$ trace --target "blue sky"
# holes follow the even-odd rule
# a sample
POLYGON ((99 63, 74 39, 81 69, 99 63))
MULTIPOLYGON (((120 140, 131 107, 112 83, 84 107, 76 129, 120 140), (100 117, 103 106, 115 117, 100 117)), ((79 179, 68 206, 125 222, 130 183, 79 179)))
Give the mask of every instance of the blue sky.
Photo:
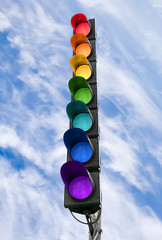
POLYGON ((88 227, 78 223, 63 206, 64 186, 60 176, 60 167, 66 160, 66 151, 62 137, 69 124, 65 109, 70 100, 70 95, 67 84, 72 75, 70 60, 73 52, 69 42, 73 32, 69 21, 73 15, 80 12, 85 14, 88 19, 95 18, 97 35, 97 65, 100 130, 100 152, 102 163, 101 185, 103 201, 102 224, 103 231, 102 240, 123 240, 127 239, 136 240, 162 240, 162 183, 161 179, 162 173, 162 31, 161 27, 162 15, 162 0, 156 0, 112 0, 92 0, 61 1, 52 0, 4 1, 0 0, 0 133, 0 227, 1 239, 6 240, 69 240, 80 240, 88 238, 88 227))

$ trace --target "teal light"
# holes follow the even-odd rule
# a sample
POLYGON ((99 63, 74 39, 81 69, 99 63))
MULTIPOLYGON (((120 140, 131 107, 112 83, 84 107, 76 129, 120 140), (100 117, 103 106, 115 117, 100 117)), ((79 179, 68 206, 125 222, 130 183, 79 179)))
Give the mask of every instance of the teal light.
POLYGON ((71 102, 67 105, 66 110, 67 114, 73 127, 82 129, 83 131, 87 131, 92 127, 93 121, 91 114, 88 108, 84 102, 77 100, 71 102))
POLYGON ((89 114, 90 113, 80 113, 82 114, 78 114, 73 120, 73 127, 80 128, 85 131, 87 131, 91 128, 92 124, 92 119, 89 114))

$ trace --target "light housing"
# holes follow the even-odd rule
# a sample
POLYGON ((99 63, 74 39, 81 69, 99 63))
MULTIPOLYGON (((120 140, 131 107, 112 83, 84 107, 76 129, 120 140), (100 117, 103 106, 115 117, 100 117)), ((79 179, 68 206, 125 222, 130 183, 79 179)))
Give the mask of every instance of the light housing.
MULTIPOLYGON (((97 212, 101 207, 100 178, 100 167, 99 144, 98 108, 97 90, 96 57, 96 42, 95 19, 87 19, 85 15, 80 13, 72 16, 71 22, 74 30, 73 33, 74 37, 71 38, 71 42, 73 49, 73 56, 70 61, 71 66, 73 70, 73 80, 69 80, 69 88, 72 95, 71 102, 81 101, 85 104, 87 104, 88 110, 81 104, 75 106, 75 103, 69 105, 68 114, 74 125, 77 115, 82 115, 82 111, 83 109, 83 114, 91 116, 93 120, 92 127, 86 132, 80 128, 73 127, 70 120, 69 129, 64 135, 64 140, 67 150, 67 163, 61 172, 63 172, 64 177, 62 178, 65 184, 64 199, 64 206, 72 212, 83 214, 87 212, 90 214, 97 212), (88 38, 83 37, 84 33, 88 38), (74 164, 79 167, 74 168, 74 164), (79 108, 82 109, 80 114, 80 112, 79 108), (89 44, 91 48, 90 50, 88 44, 89 44), (84 167, 86 167, 86 172, 84 167)), ((82 125, 82 121, 78 120, 82 125)))

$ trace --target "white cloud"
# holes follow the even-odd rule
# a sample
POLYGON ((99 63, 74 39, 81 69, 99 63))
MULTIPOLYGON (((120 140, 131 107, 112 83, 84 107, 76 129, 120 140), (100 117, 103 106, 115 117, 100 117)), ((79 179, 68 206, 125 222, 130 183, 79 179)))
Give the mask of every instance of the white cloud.
POLYGON ((23 51, 21 51, 20 56, 20 61, 24 62, 23 63, 28 65, 29 67, 34 68, 36 67, 35 59, 34 58, 29 51, 25 50, 23 51))
POLYGON ((100 85, 99 91, 100 96, 108 97, 112 97, 117 101, 120 106, 125 106, 129 113, 132 117, 132 123, 140 124, 140 122, 143 124, 149 124, 161 131, 161 127, 160 120, 162 116, 161 112, 149 96, 144 88, 140 85, 139 80, 128 68, 123 69, 110 59, 108 58, 100 58, 99 60, 100 78, 103 80, 99 83, 100 85), (108 66, 105 68, 106 64, 108 66))
MULTIPOLYGON (((5 72, 9 72, 11 68, 11 66, 9 62, 3 62, 0 67, 0 71, 5 72)), ((2 88, 1 91, 3 91, 2 88)))
POLYGON ((69 216, 69 211, 62 210, 63 202, 63 185, 58 187, 58 180, 57 175, 52 176, 54 184, 39 174, 36 169, 28 168, 18 173, 15 172, 8 166, 6 161, 1 159, 0 178, 1 176, 0 189, 0 198, 1 206, 0 223, 1 237, 6 240, 11 240, 15 239, 22 240, 32 240, 36 239, 45 240, 45 239, 52 240, 53 238, 65 240, 69 237, 73 240, 77 238, 79 240, 83 239, 86 230, 88 236, 88 228, 76 223, 72 216, 69 216), (74 232, 71 227, 75 223, 75 230, 74 232), (72 237, 72 230, 74 235, 72 237), (8 172, 5 170, 8 169, 8 172))
MULTIPOLYGON (((66 149, 63 143, 63 141, 59 144, 58 139, 57 131, 54 137, 53 135, 53 145, 49 144, 48 149, 45 142, 46 141, 43 137, 43 139, 39 138, 39 136, 36 136, 36 139, 37 143, 35 143, 35 148, 33 142, 34 139, 30 142, 31 137, 32 133, 37 131, 36 127, 37 123, 33 129, 32 128, 28 129, 28 131, 30 130, 27 135, 18 136, 18 135, 15 130, 7 126, 3 125, 0 126, 0 136, 4 136, 0 138, 0 147, 13 149, 13 151, 16 151, 26 158, 35 165, 42 169, 44 171, 49 174, 53 174, 56 170, 56 165, 58 170, 61 166, 66 160, 66 149), (45 147, 40 147, 43 146, 45 147)), ((61 134, 61 140, 63 136, 62 137, 63 132, 62 132, 59 127, 58 129, 61 134)), ((41 131, 40 134, 41 136, 41 131)))
POLYGON ((162 1, 160 0, 149 0, 149 2, 153 7, 154 8, 159 12, 162 13, 162 1))
POLYGON ((155 145, 153 149, 151 145, 149 149, 149 150, 151 153, 157 160, 162 167, 162 146, 161 145, 157 145, 156 147, 155 145))
POLYGON ((7 126, 3 125, 1 125, 0 128, 0 135, 2 136, 4 136, 0 138, 0 146, 4 148, 12 148, 16 149, 24 156, 29 159, 31 159, 36 163, 38 164, 39 160, 39 157, 37 152, 26 142, 21 139, 17 134, 14 129, 11 128, 7 126))
MULTIPOLYGON (((157 62, 155 62, 159 72, 161 72, 162 60, 162 48, 161 44, 162 40, 162 35, 161 28, 160 24, 161 20, 157 14, 157 9, 161 10, 161 1, 156 0, 152 1, 138 1, 138 5, 136 2, 132 1, 127 2, 122 0, 118 0, 110 1, 112 0, 104 1, 100 1, 98 0, 94 1, 88 0, 90 1, 79 1, 82 5, 89 9, 94 9, 91 12, 91 17, 96 17, 97 27, 99 31, 103 28, 103 35, 99 37, 105 40, 103 46, 104 50, 108 40, 111 39, 112 43, 116 43, 117 38, 121 43, 124 42, 124 46, 128 48, 132 47, 131 51, 136 51, 136 56, 139 55, 139 57, 144 57, 146 61, 150 59, 157 62), (149 2, 156 8, 153 10, 149 3, 149 2), (99 13, 102 12, 102 15, 99 13), (110 34, 112 35, 110 38, 110 34)), ((131 56, 134 58, 134 55, 131 56)), ((132 54, 130 51, 130 55, 132 54)))
POLYGON ((138 206, 129 191, 129 190, 125 189, 123 185, 119 182, 108 176, 103 175, 102 180, 103 203, 102 222, 103 234, 102 238, 106 240, 110 237, 112 240, 119 239, 130 239, 134 240, 138 239, 145 240, 152 240, 156 239, 160 240, 162 237, 162 223, 149 207, 146 205, 142 206, 138 206))
POLYGON ((0 13, 0 31, 3 31, 7 29, 11 26, 11 24, 7 16, 1 12, 0 13))
POLYGON ((135 186, 142 191, 151 190, 150 184, 146 178, 142 176, 140 170, 143 165, 140 161, 137 155, 139 148, 138 143, 133 140, 129 133, 125 128, 120 119, 116 118, 111 119, 105 116, 104 114, 100 113, 102 121, 101 130, 101 139, 100 148, 102 152, 107 156, 102 159, 103 167, 107 169, 111 169, 115 172, 119 173, 131 184, 135 186))

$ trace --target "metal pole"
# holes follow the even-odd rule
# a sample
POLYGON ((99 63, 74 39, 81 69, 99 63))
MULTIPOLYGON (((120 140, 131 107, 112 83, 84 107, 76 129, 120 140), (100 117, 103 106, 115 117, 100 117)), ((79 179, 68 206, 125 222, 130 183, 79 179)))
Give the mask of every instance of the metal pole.
MULTIPOLYGON (((89 240, 101 240, 101 235, 102 231, 101 226, 101 215, 99 219, 96 223, 93 224, 93 234, 92 236, 90 231, 89 233, 89 240)), ((98 214, 98 213, 96 213, 91 215, 93 216, 91 217, 96 218, 98 214)))

